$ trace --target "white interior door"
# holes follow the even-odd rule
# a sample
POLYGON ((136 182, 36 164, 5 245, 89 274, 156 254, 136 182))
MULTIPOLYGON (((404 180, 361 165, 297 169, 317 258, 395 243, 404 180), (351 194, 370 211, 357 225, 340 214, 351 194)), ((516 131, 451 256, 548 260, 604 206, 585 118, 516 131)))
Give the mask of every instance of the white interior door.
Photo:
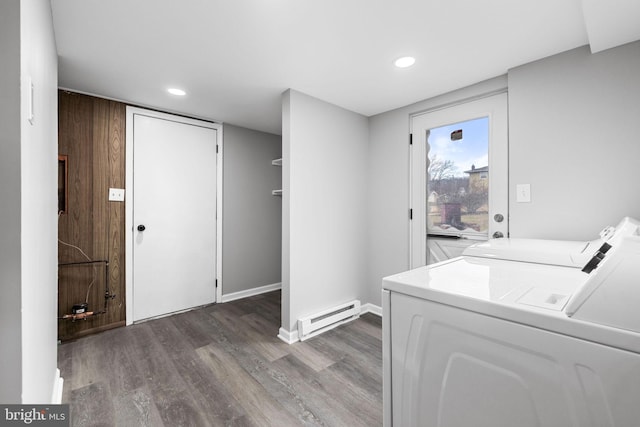
POLYGON ((132 321, 155 317, 210 303, 216 302, 216 193, 217 189, 216 152, 218 125, 137 109, 130 117, 133 141, 132 160, 133 188, 128 188, 132 194, 133 209, 130 231, 132 235, 132 270, 131 297, 126 303, 131 306, 132 321))
POLYGON ((442 245, 429 245, 429 241, 434 243, 439 239, 445 239, 451 253, 444 258, 459 255, 468 242, 508 236, 508 140, 507 93, 502 93, 413 116, 411 120, 412 145, 411 150, 411 208, 413 213, 411 223, 411 267, 416 268, 429 262, 439 261, 438 252, 442 245), (478 150, 476 140, 484 140, 484 154, 478 150), (478 194, 485 192, 485 202, 477 202, 478 194), (441 166, 439 170, 432 168, 437 163, 441 166), (454 245, 452 239, 459 240, 454 245), (438 179, 441 185, 434 184, 438 179))

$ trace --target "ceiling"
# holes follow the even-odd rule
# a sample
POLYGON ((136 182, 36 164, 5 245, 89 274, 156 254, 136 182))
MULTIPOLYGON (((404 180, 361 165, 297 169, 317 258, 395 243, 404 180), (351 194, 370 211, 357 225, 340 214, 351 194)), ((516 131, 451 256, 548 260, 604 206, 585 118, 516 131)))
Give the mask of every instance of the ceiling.
POLYGON ((59 87, 186 115, 229 123, 276 134, 281 134, 281 93, 291 88, 367 116, 374 115, 506 73, 510 68, 590 43, 583 5, 593 0, 249 0, 51 0, 59 62, 59 87), (394 68, 392 60, 405 55, 415 56, 416 64, 408 69, 394 68), (184 89, 188 95, 180 97, 166 93, 169 86, 184 89))

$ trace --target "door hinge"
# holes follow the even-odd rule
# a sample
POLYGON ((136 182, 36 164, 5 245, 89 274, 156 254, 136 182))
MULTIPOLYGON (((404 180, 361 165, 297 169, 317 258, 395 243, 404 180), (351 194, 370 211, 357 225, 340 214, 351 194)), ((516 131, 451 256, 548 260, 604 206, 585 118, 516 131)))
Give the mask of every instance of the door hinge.
POLYGON ((413 209, 409 209, 409 219, 412 220, 413 218, 413 209))
POLYGON ((218 279, 215 279, 215 286, 217 289, 218 285, 218 279))
POLYGON ((413 136, 410 132, 409 138, 409 142, 411 146, 413 143, 413 136))
POLYGON ((216 144, 216 154, 220 153, 219 152, 219 145, 216 144))

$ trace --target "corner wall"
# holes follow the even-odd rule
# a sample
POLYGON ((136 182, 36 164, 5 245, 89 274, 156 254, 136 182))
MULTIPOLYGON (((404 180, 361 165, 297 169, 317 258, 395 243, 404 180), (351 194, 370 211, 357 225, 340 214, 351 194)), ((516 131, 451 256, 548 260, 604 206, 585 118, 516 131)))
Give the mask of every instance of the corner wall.
POLYGON ((271 190, 282 189, 282 168, 271 165, 271 160, 282 157, 282 145, 280 136, 225 124, 224 128, 223 227, 223 298, 244 293, 260 287, 279 284, 281 280, 282 198, 271 194, 271 190))
POLYGON ((366 300, 366 209, 368 130, 368 119, 363 116, 290 89, 283 96, 283 303, 282 328, 293 333, 298 319, 355 299, 366 300))
POLYGON ((21 237, 22 269, 22 403, 46 403, 61 397, 60 383, 57 371, 57 210, 57 121, 57 55, 50 2, 38 0, 21 0, 21 94, 22 106, 21 129, 21 198, 22 218, 21 237), (30 98, 26 77, 31 77, 33 84, 33 124, 28 121, 30 98))
POLYGON ((2 288, 2 296, 0 300, 0 344, 0 403, 20 403, 22 387, 22 349, 21 340, 22 332, 21 309, 21 231, 21 205, 20 184, 21 164, 20 160, 21 142, 21 130, 20 57, 20 0, 9 0, 0 2, 0 68, 2 77, 0 83, 0 163, 0 217, 2 221, 0 225, 0 284, 2 288))

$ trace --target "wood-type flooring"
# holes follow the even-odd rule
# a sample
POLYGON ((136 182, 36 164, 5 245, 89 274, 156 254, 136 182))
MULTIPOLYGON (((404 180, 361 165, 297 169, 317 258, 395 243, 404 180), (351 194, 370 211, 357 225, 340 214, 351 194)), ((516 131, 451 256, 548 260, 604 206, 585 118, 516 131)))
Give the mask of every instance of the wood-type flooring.
POLYGON ((276 337, 280 324, 280 292, 276 291, 228 303, 212 305, 167 317, 104 332, 61 344, 59 348, 59 364, 64 382, 63 403, 70 403, 72 426, 174 427, 179 426, 382 426, 382 368, 381 319, 371 313, 306 341, 288 345, 276 337))

